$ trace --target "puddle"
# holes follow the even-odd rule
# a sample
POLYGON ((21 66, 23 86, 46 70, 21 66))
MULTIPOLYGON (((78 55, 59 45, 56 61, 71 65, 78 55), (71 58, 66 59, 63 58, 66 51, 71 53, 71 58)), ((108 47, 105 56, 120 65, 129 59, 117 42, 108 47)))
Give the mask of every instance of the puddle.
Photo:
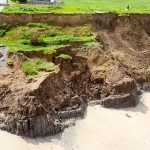
POLYGON ((107 109, 97 106, 89 107, 87 111, 87 115, 85 119, 79 120, 77 121, 75 126, 67 129, 61 134, 53 137, 49 137, 40 139, 34 139, 22 138, 15 135, 10 134, 6 132, 0 131, 0 150, 150 150, 150 110, 149 112, 150 104, 150 93, 143 93, 142 100, 138 106, 134 108, 120 109, 107 109))

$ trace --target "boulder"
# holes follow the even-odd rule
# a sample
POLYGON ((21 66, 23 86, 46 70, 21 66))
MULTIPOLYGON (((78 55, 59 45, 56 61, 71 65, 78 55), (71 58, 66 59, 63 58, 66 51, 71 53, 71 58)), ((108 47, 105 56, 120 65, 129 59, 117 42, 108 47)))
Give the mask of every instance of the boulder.
POLYGON ((138 97, 132 94, 127 93, 129 94, 117 95, 110 95, 110 96, 105 98, 101 100, 101 105, 102 105, 107 108, 113 107, 114 108, 121 108, 121 107, 125 108, 131 106, 129 107, 133 106, 137 106, 136 105, 138 102, 138 97))

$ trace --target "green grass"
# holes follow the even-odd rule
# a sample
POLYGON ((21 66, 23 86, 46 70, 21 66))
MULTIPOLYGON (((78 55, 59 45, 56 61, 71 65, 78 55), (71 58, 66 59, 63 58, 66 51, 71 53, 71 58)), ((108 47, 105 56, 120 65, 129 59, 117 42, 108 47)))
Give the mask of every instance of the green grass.
POLYGON ((46 50, 45 51, 44 49, 43 54, 47 55, 46 54, 50 55, 57 52, 55 51, 57 50, 52 49, 48 49, 46 50))
POLYGON ((62 36, 48 37, 44 38, 44 41, 49 44, 53 44, 58 45, 65 44, 73 42, 90 42, 95 41, 94 38, 94 37, 81 36, 79 37, 74 37, 71 35, 66 35, 62 36))
POLYGON ((69 55, 65 54, 61 54, 58 56, 56 57, 58 58, 66 60, 71 60, 73 58, 69 55))
POLYGON ((45 5, 39 5, 17 4, 13 3, 10 7, 8 6, 3 9, 3 12, 8 13, 29 13, 27 14, 36 13, 52 12, 57 13, 93 13, 96 11, 108 12, 125 13, 150 13, 150 1, 148 0, 64 0, 64 4, 63 6, 45 5), (130 7, 130 11, 127 11, 126 8, 128 4, 130 7))
POLYGON ((11 59, 7 59, 7 64, 8 66, 12 66, 13 65, 13 61, 11 59))
POLYGON ((39 71, 53 72, 57 72, 59 71, 59 67, 55 65, 55 64, 51 62, 47 62, 46 60, 42 59, 30 59, 28 60, 22 64, 22 68, 25 74, 28 75, 37 75, 39 71))
POLYGON ((12 27, 1 37, 0 38, 1 44, 2 44, 9 47, 10 51, 10 52, 27 51, 43 51, 44 54, 50 54, 55 53, 57 49, 68 46, 70 43, 75 42, 85 43, 92 42, 96 42, 95 37, 92 32, 91 26, 89 25, 80 26, 74 27, 70 27, 50 26, 50 25, 43 23, 32 23, 22 26, 12 27))
POLYGON ((0 24, 0 37, 3 37, 10 28, 10 25, 3 23, 5 24, 0 24))

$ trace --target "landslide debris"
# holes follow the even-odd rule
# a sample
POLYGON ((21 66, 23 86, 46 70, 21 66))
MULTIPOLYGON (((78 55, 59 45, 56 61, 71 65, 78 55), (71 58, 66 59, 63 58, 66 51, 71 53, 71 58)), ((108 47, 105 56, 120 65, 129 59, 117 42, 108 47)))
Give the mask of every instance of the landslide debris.
POLYGON ((99 24, 95 26, 94 31, 97 36, 97 40, 100 44, 94 43, 87 44, 72 43, 69 48, 57 50, 54 54, 45 55, 39 51, 36 52, 22 51, 16 54, 10 54, 9 57, 13 62, 13 67, 8 67, 8 70, 4 74, 0 75, 0 128, 15 134, 33 137, 49 135, 59 133, 72 124, 72 122, 67 122, 68 119, 79 117, 83 117, 88 103, 97 103, 102 105, 105 107, 114 107, 116 108, 134 106, 138 103, 138 89, 137 84, 141 85, 142 84, 149 81, 150 73, 148 69, 150 62, 150 39, 148 34, 144 30, 138 21, 128 16, 120 17, 116 20, 113 30, 108 28, 102 28, 99 24), (59 66, 59 73, 39 71, 38 74, 34 76, 26 76, 22 69, 22 63, 29 59, 34 59, 38 57, 59 66))

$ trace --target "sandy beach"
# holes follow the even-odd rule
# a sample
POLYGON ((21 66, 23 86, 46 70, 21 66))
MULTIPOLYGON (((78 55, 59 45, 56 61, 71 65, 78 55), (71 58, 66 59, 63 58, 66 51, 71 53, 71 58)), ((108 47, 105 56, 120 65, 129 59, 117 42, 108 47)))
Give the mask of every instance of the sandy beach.
POLYGON ((150 93, 144 93, 141 100, 140 104, 136 108, 118 109, 119 110, 111 109, 107 109, 97 106, 89 107, 88 109, 86 119, 78 120, 75 126, 65 130, 62 135, 60 135, 53 137, 49 137, 42 139, 35 139, 37 140, 23 138, 10 134, 6 132, 0 131, 0 150, 93 150, 150 150, 150 126, 149 128, 150 120, 150 110, 149 112, 150 104, 150 93))

